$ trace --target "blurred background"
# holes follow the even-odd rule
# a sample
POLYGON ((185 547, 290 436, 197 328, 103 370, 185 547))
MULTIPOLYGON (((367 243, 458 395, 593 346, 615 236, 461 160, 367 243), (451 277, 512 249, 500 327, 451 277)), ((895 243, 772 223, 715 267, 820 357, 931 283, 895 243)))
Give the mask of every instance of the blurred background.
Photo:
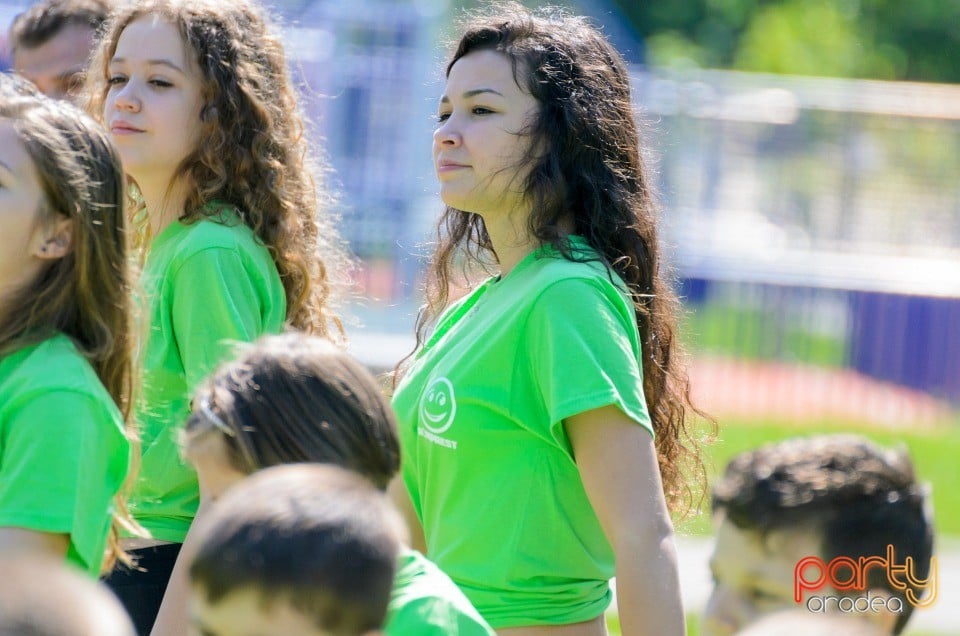
MULTIPOLYGON (((695 400, 719 422, 719 435, 708 451, 709 472, 716 474, 733 454, 790 435, 841 430, 861 432, 886 445, 905 444, 933 491, 941 565, 940 601, 911 620, 909 635, 960 634, 960 590, 960 350, 960 46, 960 2, 953 0, 689 0, 676 2, 585 0, 559 3, 595 19, 631 65, 637 113, 645 125, 642 142, 658 182, 669 261, 687 309, 682 336, 690 353, 695 400)), ((292 63, 320 147, 334 170, 328 182, 340 195, 343 233, 360 262, 346 311, 353 352, 377 369, 388 369, 409 351, 432 225, 441 208, 429 155, 446 49, 442 45, 460 11, 480 3, 454 0, 274 0, 292 63)), ((678 523, 692 633, 708 590, 709 511, 678 523)), ((0 24, 5 26, 29 2, 0 0, 0 24)))

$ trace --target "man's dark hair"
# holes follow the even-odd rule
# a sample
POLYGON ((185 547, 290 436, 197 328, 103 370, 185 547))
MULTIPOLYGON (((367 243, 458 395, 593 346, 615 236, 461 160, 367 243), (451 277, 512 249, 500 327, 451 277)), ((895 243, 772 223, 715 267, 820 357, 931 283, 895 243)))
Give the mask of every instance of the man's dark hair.
POLYGON ((210 604, 216 604, 234 591, 256 590, 265 603, 285 602, 314 621, 318 628, 339 636, 350 636, 381 628, 390 597, 402 533, 399 517, 383 494, 361 476, 333 465, 294 464, 265 468, 230 488, 206 516, 200 529, 199 548, 189 571, 191 580, 210 604))
MULTIPOLYGON (((810 529, 821 536, 821 557, 827 561, 836 557, 885 556, 888 544, 893 546, 899 563, 912 556, 916 575, 923 580, 928 576, 933 548, 933 526, 927 507, 927 491, 916 479, 913 465, 907 453, 883 449, 863 437, 852 435, 824 435, 805 438, 793 438, 738 455, 729 462, 723 475, 713 488, 712 505, 714 513, 721 512, 739 529, 758 532, 762 536, 773 530, 810 529)), ((894 628, 895 635, 902 631, 914 609, 901 591, 894 589, 883 570, 874 567, 868 571, 867 588, 887 590, 902 601, 903 609, 894 628)))
POLYGON ((100 29, 111 11, 112 3, 108 0, 40 0, 25 11, 16 16, 10 28, 10 46, 12 51, 18 48, 33 48, 44 44, 55 36, 64 28, 71 25, 86 25, 96 31, 100 29))

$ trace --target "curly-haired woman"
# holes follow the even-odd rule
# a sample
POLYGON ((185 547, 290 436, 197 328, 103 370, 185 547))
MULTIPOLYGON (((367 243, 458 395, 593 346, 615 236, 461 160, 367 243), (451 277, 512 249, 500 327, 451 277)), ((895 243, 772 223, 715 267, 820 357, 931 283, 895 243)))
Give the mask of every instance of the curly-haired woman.
POLYGON ((318 200, 304 135, 303 122, 287 69, 283 48, 260 7, 244 0, 152 0, 122 5, 108 21, 88 77, 89 108, 108 126, 135 189, 131 198, 145 255, 141 283, 149 308, 150 330, 141 354, 143 391, 138 411, 142 433, 142 462, 130 505, 134 518, 153 535, 149 542, 132 543, 141 570, 114 573, 109 581, 143 630, 152 623, 178 551, 199 505, 196 476, 180 458, 175 431, 187 419, 190 392, 229 352, 230 341, 251 341, 263 334, 280 332, 285 324, 320 335, 339 335, 339 324, 328 308, 331 286, 326 269, 335 258, 334 231, 318 200), (330 244, 320 259, 317 243, 322 239, 330 244))
POLYGON ((625 634, 679 635, 684 628, 668 503, 680 503, 688 487, 681 472, 682 460, 698 458, 698 447, 686 432, 687 382, 674 339, 677 300, 661 270, 655 206, 639 146, 627 72, 621 57, 597 30, 581 19, 558 13, 532 13, 517 4, 496 6, 468 23, 449 64, 433 142, 434 162, 444 204, 425 308, 419 324, 418 348, 394 394, 403 453, 402 477, 412 502, 412 530, 422 524, 428 556, 447 572, 499 634, 605 635, 603 613, 613 597, 607 581, 616 574, 619 614, 625 634), (498 271, 456 302, 447 303, 452 268, 464 263, 496 263, 498 271))

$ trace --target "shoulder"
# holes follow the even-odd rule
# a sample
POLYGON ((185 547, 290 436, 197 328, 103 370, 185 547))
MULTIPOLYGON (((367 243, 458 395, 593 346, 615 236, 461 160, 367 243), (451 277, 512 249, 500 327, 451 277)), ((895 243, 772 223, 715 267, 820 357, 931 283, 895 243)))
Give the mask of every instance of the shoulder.
POLYGON ((61 388, 66 389, 86 389, 91 384, 100 384, 92 367, 69 338, 62 334, 57 334, 47 339, 19 350, 3 360, 1 364, 6 367, 0 376, 5 386, 8 381, 29 381, 31 386, 47 389, 61 388), (56 373, 50 373, 54 368, 56 373))
POLYGON ((267 247, 257 238, 252 229, 243 223, 235 213, 224 213, 217 216, 205 218, 185 225, 170 253, 159 257, 160 262, 156 266, 168 276, 181 277, 185 272, 190 276, 203 276, 203 272, 261 272, 272 275, 275 270, 274 260, 267 247))
POLYGON ((0 403, 15 407, 18 402, 30 400, 38 396, 48 397, 57 394, 62 398, 81 404, 102 404, 112 411, 115 407, 112 400, 90 364, 68 337, 62 334, 58 334, 41 342, 21 349, 0 362, 0 403))
POLYGON ((570 260, 558 255, 539 257, 528 274, 530 280, 529 301, 534 309, 545 310, 555 306, 572 310, 591 304, 598 304, 606 306, 627 317, 632 317, 634 309, 625 284, 618 274, 599 259, 582 261, 570 260))
POLYGON ((178 253, 181 258, 187 258, 192 255, 213 248, 245 251, 261 247, 251 228, 244 224, 237 212, 225 209, 215 216, 208 216, 186 224, 182 237, 178 243, 178 253))
POLYGON ((569 258, 551 246, 542 246, 534 256, 531 265, 527 270, 526 276, 536 288, 544 290, 557 286, 575 288, 593 287, 599 291, 627 296, 627 286, 617 273, 606 263, 602 256, 581 237, 571 235, 569 258))

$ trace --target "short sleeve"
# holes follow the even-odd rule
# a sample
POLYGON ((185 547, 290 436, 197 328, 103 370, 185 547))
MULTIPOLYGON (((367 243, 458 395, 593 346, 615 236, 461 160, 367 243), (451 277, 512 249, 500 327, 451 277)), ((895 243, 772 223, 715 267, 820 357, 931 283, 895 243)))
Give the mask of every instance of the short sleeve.
POLYGON ((192 255, 179 267, 173 283, 173 299, 172 310, 174 335, 185 372, 187 386, 190 391, 223 360, 231 356, 234 342, 251 342, 264 333, 264 309, 256 286, 238 251, 226 248, 210 248, 192 255))
POLYGON ((606 406, 616 405, 629 417, 653 433, 644 397, 639 343, 632 308, 618 289, 605 280, 572 278, 551 284, 532 305, 525 333, 526 357, 530 362, 533 378, 547 414, 553 437, 566 446, 561 424, 563 420, 574 415, 606 406))
POLYGON ((103 547, 112 517, 113 499, 125 478, 129 459, 129 445, 110 409, 90 396, 73 391, 57 391, 21 397, 4 412, 2 448, 0 452, 0 526, 20 527, 34 531, 69 535, 68 559, 77 561, 92 574, 98 574, 103 555, 103 547))

